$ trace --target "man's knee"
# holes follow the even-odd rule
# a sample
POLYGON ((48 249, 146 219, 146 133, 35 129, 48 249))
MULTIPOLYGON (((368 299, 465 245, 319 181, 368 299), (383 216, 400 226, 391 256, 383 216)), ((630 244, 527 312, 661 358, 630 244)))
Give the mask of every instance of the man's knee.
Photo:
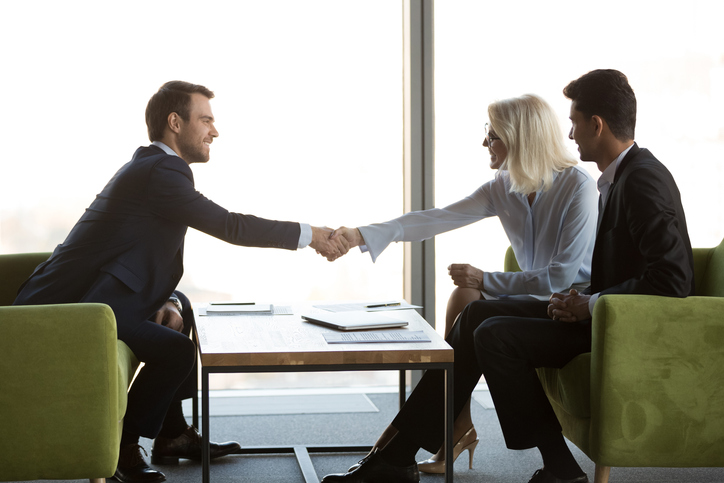
POLYGON ((462 332, 471 336, 478 327, 490 318, 502 315, 497 306, 499 302, 480 299, 480 300, 469 303, 462 312, 458 323, 461 327, 462 332))
POLYGON ((196 345, 192 340, 180 333, 176 332, 173 336, 166 339, 163 344, 163 347, 159 347, 159 352, 164 353, 158 362, 164 365, 178 367, 182 372, 193 367, 196 357, 196 345))
POLYGON ((506 334, 508 331, 508 325, 505 318, 497 317, 492 317, 487 319, 477 327, 473 333, 473 337, 476 350, 488 351, 492 350, 499 351, 505 346, 506 334))

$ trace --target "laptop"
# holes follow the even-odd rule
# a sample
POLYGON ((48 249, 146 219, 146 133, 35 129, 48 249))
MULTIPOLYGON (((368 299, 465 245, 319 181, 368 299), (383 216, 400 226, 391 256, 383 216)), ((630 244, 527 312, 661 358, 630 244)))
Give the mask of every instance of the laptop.
POLYGON ((307 315, 302 315, 303 319, 311 323, 344 331, 363 330, 389 328, 397 328, 404 327, 408 325, 407 321, 387 316, 378 312, 367 312, 359 311, 357 312, 329 313, 318 313, 307 315))

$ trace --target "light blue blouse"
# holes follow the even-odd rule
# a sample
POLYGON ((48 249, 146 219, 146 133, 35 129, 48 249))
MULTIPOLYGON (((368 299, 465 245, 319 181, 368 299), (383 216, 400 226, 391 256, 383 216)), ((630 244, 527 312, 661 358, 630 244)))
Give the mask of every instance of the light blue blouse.
POLYGON ((584 169, 574 166, 556 174, 551 189, 538 193, 531 207, 525 195, 510 192, 509 172, 499 171, 496 178, 481 186, 471 195, 444 208, 412 212, 386 222, 359 227, 366 244, 361 251, 369 251, 373 262, 390 243, 402 241, 421 241, 442 233, 471 224, 488 217, 498 216, 508 237, 522 272, 484 272, 484 291, 496 295, 509 295, 528 294, 541 296, 587 286, 590 279, 591 258, 594 244, 597 218, 597 190, 595 181, 584 169))

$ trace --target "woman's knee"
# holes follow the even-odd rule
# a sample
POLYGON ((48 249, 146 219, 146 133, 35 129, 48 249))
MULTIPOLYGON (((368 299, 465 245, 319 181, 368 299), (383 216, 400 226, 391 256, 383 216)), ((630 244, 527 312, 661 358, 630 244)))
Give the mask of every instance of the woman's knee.
POLYGON ((479 300, 482 298, 481 292, 477 289, 469 288, 456 287, 451 294, 448 301, 448 308, 454 309, 459 313, 470 303, 474 301, 479 300))

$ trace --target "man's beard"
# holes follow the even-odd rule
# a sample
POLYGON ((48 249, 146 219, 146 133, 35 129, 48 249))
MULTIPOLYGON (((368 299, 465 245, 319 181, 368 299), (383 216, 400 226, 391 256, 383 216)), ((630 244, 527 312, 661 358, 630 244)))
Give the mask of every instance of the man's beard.
POLYGON ((190 143, 188 143, 184 140, 179 140, 178 145, 181 157, 189 164, 194 163, 205 163, 209 161, 208 153, 201 149, 197 146, 190 143))

